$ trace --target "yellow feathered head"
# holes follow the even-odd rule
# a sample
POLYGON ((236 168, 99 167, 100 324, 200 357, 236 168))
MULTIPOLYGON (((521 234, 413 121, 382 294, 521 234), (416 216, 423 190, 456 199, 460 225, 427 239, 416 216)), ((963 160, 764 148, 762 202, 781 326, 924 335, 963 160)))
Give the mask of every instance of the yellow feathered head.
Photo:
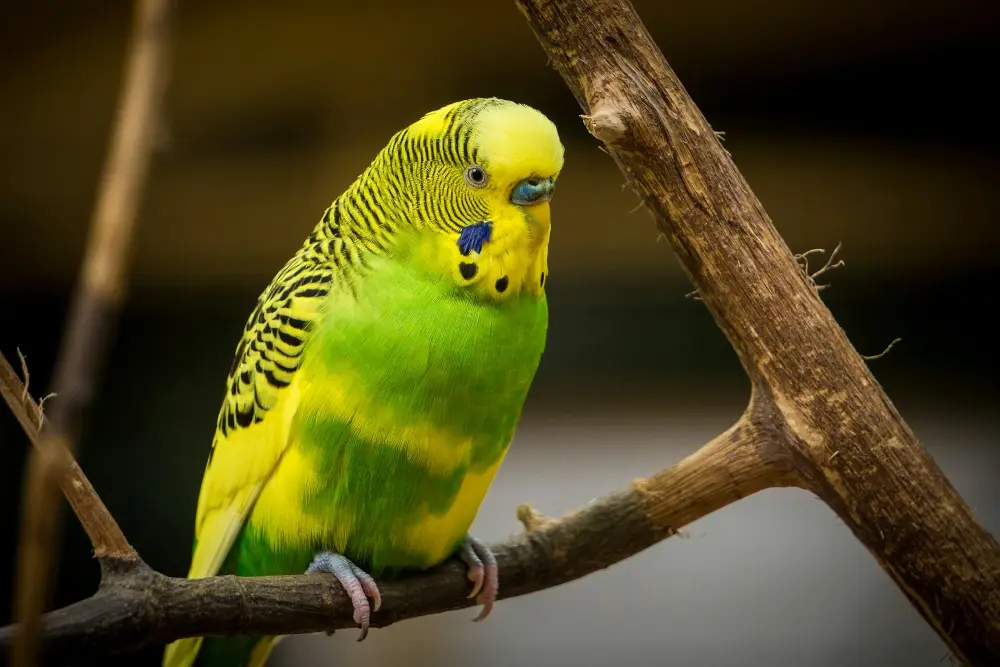
POLYGON ((454 103, 432 112, 394 136, 383 154, 390 162, 390 173, 400 173, 400 192, 408 201, 415 226, 445 235, 447 241, 434 261, 442 269, 455 273, 456 282, 470 284, 492 276, 493 292, 518 292, 525 281, 541 289, 547 269, 547 247, 550 225, 549 201, 554 193, 556 180, 563 166, 564 149, 555 126, 545 115, 529 106, 496 98, 478 98, 454 103))

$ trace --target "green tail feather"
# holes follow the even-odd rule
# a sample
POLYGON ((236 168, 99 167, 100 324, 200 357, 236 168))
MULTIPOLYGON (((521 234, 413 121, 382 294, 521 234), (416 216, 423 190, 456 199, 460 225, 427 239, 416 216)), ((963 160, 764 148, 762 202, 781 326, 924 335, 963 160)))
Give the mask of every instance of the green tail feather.
POLYGON ((203 642, 197 659, 194 663, 195 667, 263 667, 274 643, 274 637, 253 637, 235 636, 237 637, 216 638, 212 637, 206 638, 203 642))
MULTIPOLYGON (((258 576, 279 573, 304 572, 311 557, 312 551, 276 553, 265 543, 246 530, 245 525, 219 570, 219 575, 235 574, 241 576, 258 576)), ((271 636, 233 636, 229 637, 205 637, 192 667, 263 667, 273 647, 282 638, 271 636)))

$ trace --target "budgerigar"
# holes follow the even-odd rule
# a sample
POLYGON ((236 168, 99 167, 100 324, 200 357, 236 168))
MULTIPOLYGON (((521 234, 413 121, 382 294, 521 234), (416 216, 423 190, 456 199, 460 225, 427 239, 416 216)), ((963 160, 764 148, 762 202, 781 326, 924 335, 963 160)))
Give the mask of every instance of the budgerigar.
MULTIPOLYGON (((198 502, 191 579, 231 573, 247 576, 317 572, 332 573, 351 597, 362 640, 381 599, 372 574, 426 569, 457 553, 468 563, 472 594, 482 606, 478 621, 490 613, 498 591, 497 561, 484 545, 467 533, 510 444, 545 345, 548 315, 545 293, 551 198, 565 153, 553 122, 526 105, 493 98, 460 101, 428 114, 394 136, 353 184, 326 209, 319 224, 258 300, 235 353, 198 502)), ((276 637, 185 638, 167 647, 164 666, 263 666, 276 637)))

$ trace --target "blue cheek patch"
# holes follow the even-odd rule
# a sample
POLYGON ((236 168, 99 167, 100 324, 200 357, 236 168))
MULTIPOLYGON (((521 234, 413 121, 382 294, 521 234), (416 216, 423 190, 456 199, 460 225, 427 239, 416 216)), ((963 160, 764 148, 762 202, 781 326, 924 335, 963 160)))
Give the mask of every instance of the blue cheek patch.
POLYGON ((492 232, 492 223, 488 221, 481 221, 462 228, 457 242, 462 256, 468 256, 471 251, 481 252, 484 244, 490 241, 492 232))

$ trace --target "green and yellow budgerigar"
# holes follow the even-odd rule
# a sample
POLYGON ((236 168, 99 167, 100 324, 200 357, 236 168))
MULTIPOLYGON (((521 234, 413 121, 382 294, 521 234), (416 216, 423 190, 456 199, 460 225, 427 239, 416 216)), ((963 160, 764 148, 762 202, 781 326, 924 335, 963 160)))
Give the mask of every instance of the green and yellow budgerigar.
MULTIPOLYGON (((550 221, 549 203, 565 154, 554 124, 534 108, 495 98, 461 101, 430 113, 392 137, 370 166, 328 207, 312 233, 260 297, 237 347, 198 501, 191 579, 231 573, 246 576, 316 572, 333 573, 353 601, 362 639, 381 598, 371 574, 426 569, 458 552, 467 564, 483 619, 493 607, 498 587, 496 560, 468 531, 509 446, 545 344, 548 316, 545 292, 550 221)), ((166 648, 164 667, 264 665, 276 637, 181 639, 166 648)))

